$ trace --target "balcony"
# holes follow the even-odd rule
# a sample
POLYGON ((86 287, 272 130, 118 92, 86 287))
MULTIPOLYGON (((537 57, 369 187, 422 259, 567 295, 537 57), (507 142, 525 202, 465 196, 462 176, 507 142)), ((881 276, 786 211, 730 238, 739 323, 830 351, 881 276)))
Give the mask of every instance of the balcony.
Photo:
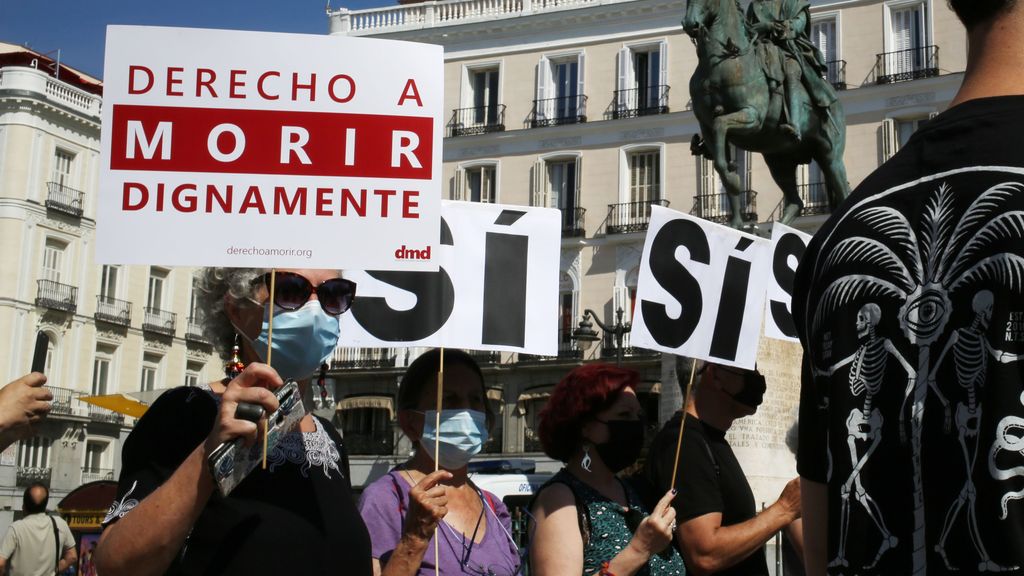
POLYGON ((144 331, 171 337, 175 336, 176 318, 176 313, 155 308, 146 307, 144 319, 142 327, 144 331))
POLYGON ((68 312, 74 314, 77 309, 77 288, 69 285, 62 284, 58 282, 50 280, 41 279, 37 281, 38 290, 35 305, 43 307, 68 312))
POLYGON ((797 186, 800 196, 804 206, 801 215, 806 216, 830 214, 827 185, 823 182, 813 182, 797 186))
POLYGON ((625 90, 616 90, 612 109, 610 115, 610 119, 631 118, 650 115, 664 114, 669 112, 668 100, 669 86, 665 85, 657 85, 625 90))
POLYGON ((501 353, 497 351, 469 351, 468 353, 479 365, 496 365, 501 363, 501 353))
POLYGON ((495 106, 489 106, 455 109, 448 125, 448 136, 453 137, 484 134, 505 131, 505 104, 495 106))
POLYGON ((93 421, 120 425, 124 423, 124 415, 114 412, 110 410, 89 404, 88 405, 88 418, 93 421))
POLYGON ((36 482, 41 483, 48 487, 50 483, 52 471, 50 467, 22 467, 18 466, 16 473, 16 487, 26 487, 36 482))
POLYGON ((375 368, 395 367, 397 354, 395 348, 344 348, 340 347, 335 349, 331 362, 331 369, 352 369, 375 368))
POLYGON ((844 59, 826 62, 826 72, 823 78, 827 81, 838 91, 847 90, 846 75, 846 67, 847 63, 844 59))
POLYGON ((888 84, 939 76, 938 46, 925 46, 911 49, 884 53, 877 55, 874 72, 876 84, 888 84))
POLYGON ((7 92, 22 94, 33 94, 43 100, 80 114, 94 118, 98 123, 101 109, 101 97, 76 88, 52 77, 48 74, 34 68, 17 66, 8 66, 0 70, 0 94, 7 92))
POLYGON ((532 128, 583 123, 587 121, 586 112, 587 95, 572 95, 568 96, 539 100, 534 100, 534 106, 528 121, 529 127, 532 128))
POLYGON ((609 210, 606 225, 606 234, 625 234, 646 231, 650 220, 651 206, 656 205, 668 207, 670 202, 665 199, 652 200, 608 205, 609 210))
MULTIPOLYGON (((709 221, 724 224, 730 222, 730 208, 728 194, 724 193, 696 195, 691 214, 709 221)), ((742 217, 744 221, 756 221, 758 217, 756 202, 756 192, 751 189, 741 193, 742 217)))
POLYGON ((107 480, 114 480, 114 469, 108 469, 100 468, 82 467, 82 478, 81 483, 83 484, 96 481, 107 480))
POLYGON ((561 210, 562 216, 562 237, 567 238, 580 237, 585 236, 585 217, 586 209, 581 207, 574 208, 566 210, 566 209, 561 210))
POLYGON ((75 402, 81 394, 80 392, 64 388, 53 386, 46 386, 52 396, 50 415, 81 415, 83 404, 79 402, 75 402))
POLYGON ((126 301, 106 296, 101 295, 97 297, 97 306, 95 316, 96 320, 127 327, 131 325, 131 310, 132 306, 131 302, 126 301))
MULTIPOLYGON (((642 348, 634 347, 630 345, 630 334, 626 333, 623 338, 622 354, 623 358, 647 357, 656 356, 658 352, 642 348)), ((601 354, 601 358, 605 360, 611 360, 616 358, 617 354, 617 349, 614 335, 606 333, 602 339, 601 354)))
POLYGON ((47 198, 44 204, 48 209, 66 214, 74 217, 79 218, 83 215, 83 199, 84 193, 56 182, 47 182, 47 198))
POLYGON ((185 337, 188 342, 204 345, 208 345, 212 344, 206 335, 201 325, 193 317, 189 317, 186 326, 185 337))
POLYGON ((553 356, 519 353, 517 359, 518 363, 539 363, 544 362, 567 361, 575 362, 583 360, 583 353, 574 341, 570 340, 566 341, 560 336, 557 354, 553 356))

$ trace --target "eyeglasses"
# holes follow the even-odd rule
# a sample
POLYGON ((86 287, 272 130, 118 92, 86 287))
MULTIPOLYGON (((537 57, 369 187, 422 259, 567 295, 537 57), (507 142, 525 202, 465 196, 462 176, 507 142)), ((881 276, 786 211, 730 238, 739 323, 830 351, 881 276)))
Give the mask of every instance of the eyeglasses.
MULTIPOLYGON (((296 273, 281 271, 276 271, 274 304, 282 309, 291 311, 300 308, 308 302, 311 295, 315 292, 320 305, 325 312, 332 315, 340 315, 348 310, 355 296, 356 288, 356 283, 346 279, 338 278, 332 278, 325 281, 316 287, 305 277, 296 273)), ((255 284, 261 282, 269 289, 272 274, 268 272, 254 281, 255 284)))

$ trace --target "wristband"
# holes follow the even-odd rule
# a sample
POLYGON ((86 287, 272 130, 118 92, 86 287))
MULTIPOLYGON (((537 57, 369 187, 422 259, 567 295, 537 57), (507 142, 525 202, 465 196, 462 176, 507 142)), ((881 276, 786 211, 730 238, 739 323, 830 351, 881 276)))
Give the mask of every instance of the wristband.
POLYGON ((610 565, 608 561, 604 561, 606 562, 602 562, 601 567, 598 573, 598 576, 617 576, 612 572, 610 570, 610 565))

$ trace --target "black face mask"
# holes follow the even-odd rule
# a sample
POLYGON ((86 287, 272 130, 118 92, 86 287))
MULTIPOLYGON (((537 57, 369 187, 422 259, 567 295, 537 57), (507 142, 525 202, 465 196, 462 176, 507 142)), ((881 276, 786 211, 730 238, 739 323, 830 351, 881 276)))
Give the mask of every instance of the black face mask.
MULTIPOLYGON (((744 372, 744 386, 737 394, 731 394, 723 389, 724 392, 739 403, 750 408, 755 409, 759 407, 763 401, 765 392, 767 388, 765 378, 759 372, 744 372)), ((725 370, 732 373, 738 373, 738 372, 730 370, 725 370)))
POLYGON ((605 421, 597 420, 607 426, 609 433, 609 439, 604 443, 595 446, 597 452, 606 466, 614 473, 618 472, 630 466, 639 458, 644 442, 644 424, 642 420, 611 420, 605 421))

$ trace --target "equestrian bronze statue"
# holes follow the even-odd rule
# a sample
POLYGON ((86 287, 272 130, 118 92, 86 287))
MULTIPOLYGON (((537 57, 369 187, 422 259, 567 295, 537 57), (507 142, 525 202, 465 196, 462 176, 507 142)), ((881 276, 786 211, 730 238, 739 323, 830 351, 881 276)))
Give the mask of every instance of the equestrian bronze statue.
POLYGON ((850 194, 843 159, 845 143, 845 116, 833 88, 823 77, 826 69, 821 53, 809 40, 809 3, 805 0, 752 0, 745 17, 737 0, 688 0, 683 27, 696 44, 699 62, 689 84, 694 112, 700 125, 702 142, 695 137, 695 151, 710 158, 728 194, 731 214, 730 226, 743 228, 741 195, 744 191, 734 162, 729 158, 729 145, 762 154, 773 178, 784 194, 781 222, 788 223, 801 214, 803 203, 798 190, 796 172, 798 165, 816 161, 824 177, 831 210, 850 194))

